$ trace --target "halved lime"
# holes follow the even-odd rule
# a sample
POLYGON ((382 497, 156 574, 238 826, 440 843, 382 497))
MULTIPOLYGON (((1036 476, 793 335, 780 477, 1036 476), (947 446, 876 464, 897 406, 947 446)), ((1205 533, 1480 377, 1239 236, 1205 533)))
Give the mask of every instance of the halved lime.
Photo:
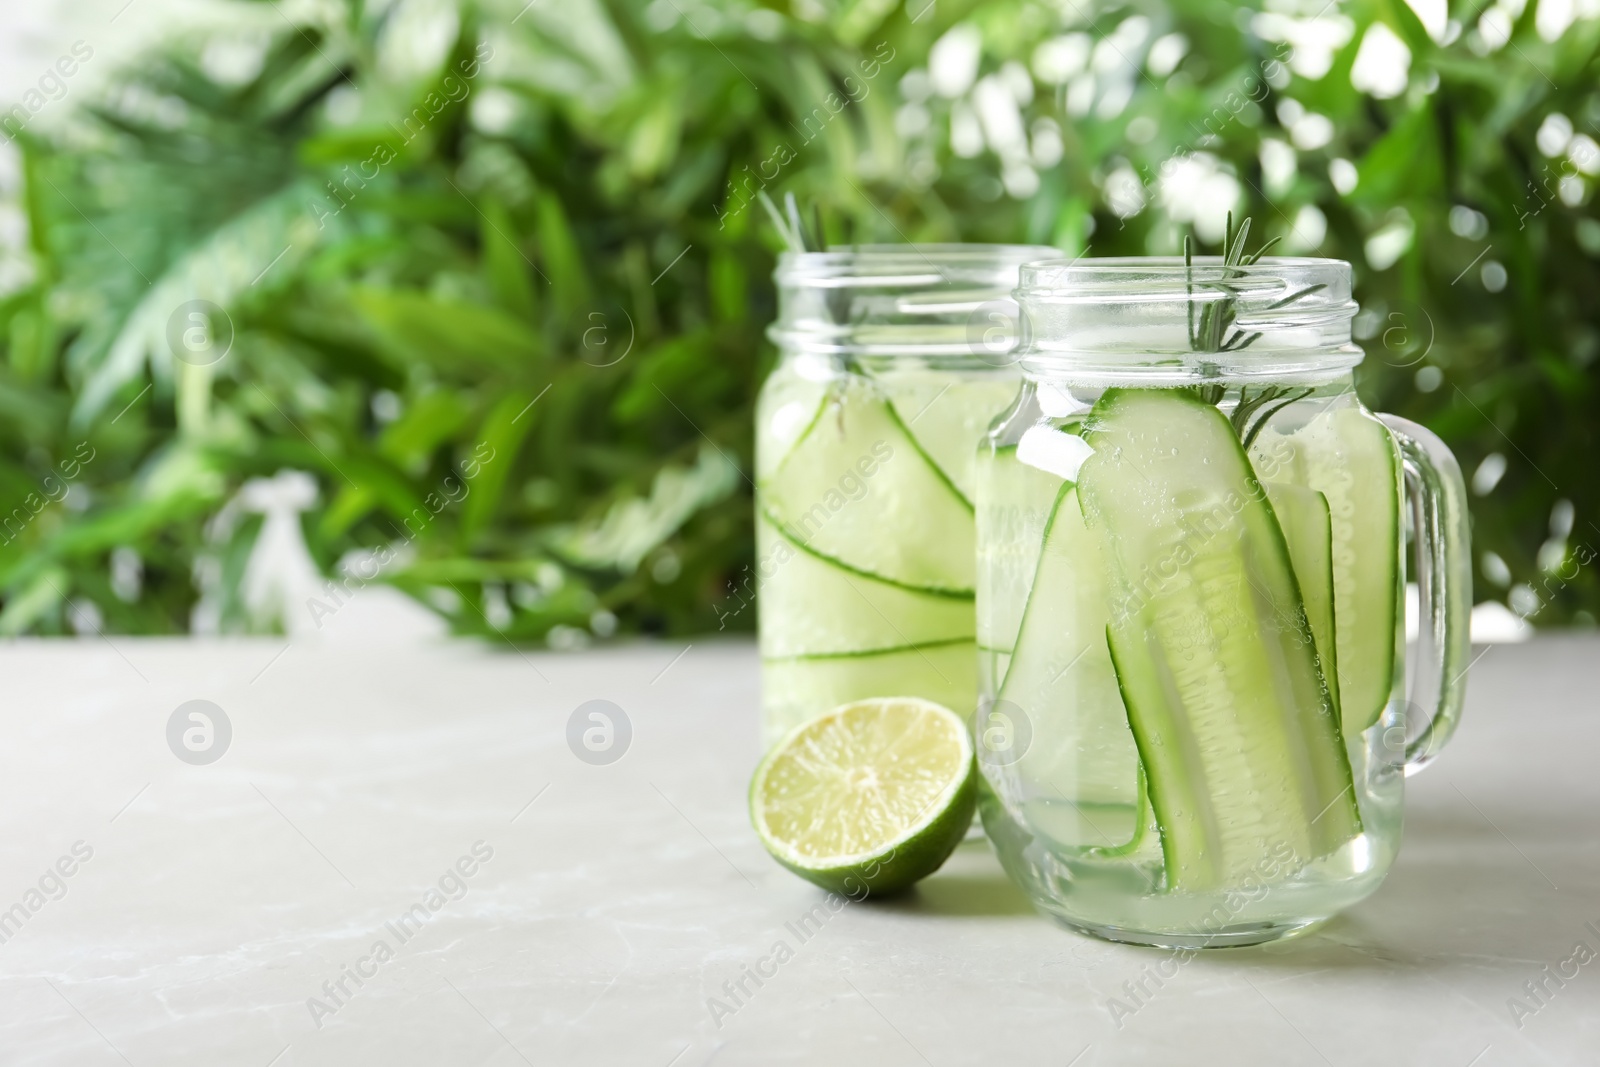
POLYGON ((891 697, 848 703, 798 726, 774 746, 758 766, 750 788, 750 817, 764 845, 779 863, 820 886, 856 898, 893 893, 932 873, 948 858, 971 824, 977 794, 973 748, 964 721, 947 707, 914 697, 891 697))

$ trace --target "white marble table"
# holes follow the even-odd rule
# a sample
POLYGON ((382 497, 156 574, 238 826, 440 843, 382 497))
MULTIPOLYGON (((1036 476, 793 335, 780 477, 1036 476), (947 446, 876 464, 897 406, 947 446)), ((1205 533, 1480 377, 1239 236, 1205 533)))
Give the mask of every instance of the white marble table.
POLYGON ((1035 917, 979 841, 905 900, 847 906, 802 942, 791 929, 821 895, 768 860, 746 823, 743 789, 757 750, 755 653, 751 645, 699 642, 556 656, 463 644, 319 647, 270 640, 202 643, 126 640, 0 645, 6 743, 0 760, 0 1063, 77 1065, 586 1064, 1033 1064, 1422 1065, 1487 1067, 1600 1063, 1600 958, 1552 979, 1580 941, 1600 953, 1600 639, 1563 636, 1490 649, 1475 667, 1466 724, 1445 759, 1411 783, 1407 844, 1385 887, 1368 902, 1314 934, 1279 946, 1206 954, 1184 965, 1117 1025, 1107 1005, 1166 957, 1160 952, 1096 943, 1035 917), (631 745, 616 763, 591 766, 568 750, 567 719, 590 699, 613 700, 631 720, 631 745), (205 766, 179 761, 166 740, 173 710, 195 698, 215 702, 233 727, 227 753, 205 766), (724 990, 782 939, 794 955, 736 1004, 724 990), (1543 979, 1542 1005, 1524 986, 1543 979))

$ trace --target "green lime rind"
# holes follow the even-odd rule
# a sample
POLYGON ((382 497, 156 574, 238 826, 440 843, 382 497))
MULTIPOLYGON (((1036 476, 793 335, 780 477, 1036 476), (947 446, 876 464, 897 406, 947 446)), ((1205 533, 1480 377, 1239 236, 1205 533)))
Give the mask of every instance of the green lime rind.
MULTIPOLYGON (((963 721, 946 707, 916 698, 881 698, 844 705, 798 726, 772 747, 755 770, 748 795, 752 823, 764 846, 777 862, 795 874, 823 888, 857 900, 899 893, 939 869, 966 835, 975 813, 978 781, 972 745, 963 721), (851 718, 899 713, 944 716, 952 743, 959 747, 954 759, 947 761, 950 774, 937 794, 928 799, 913 819, 878 839, 866 840, 848 854, 812 856, 777 833, 767 815, 778 803, 771 790, 784 769, 809 758, 799 751, 822 732, 851 718)), ((865 761, 852 767, 841 766, 837 792, 827 797, 835 814, 847 805, 845 776, 863 770, 893 773, 895 760, 873 765, 865 761)))

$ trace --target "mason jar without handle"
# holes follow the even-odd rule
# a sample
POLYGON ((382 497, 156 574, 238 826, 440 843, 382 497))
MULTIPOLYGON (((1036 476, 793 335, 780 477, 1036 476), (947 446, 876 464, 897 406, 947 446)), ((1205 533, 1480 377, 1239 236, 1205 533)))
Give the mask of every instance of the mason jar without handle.
POLYGON ((1445 446, 1421 426, 1368 412, 1353 391, 1351 268, 1339 261, 1281 258, 1245 265, 1157 258, 1042 263, 1025 266, 1017 293, 1022 312, 1021 392, 987 437, 977 469, 977 600, 981 698, 974 731, 984 784, 981 817, 1007 872, 1040 907, 1070 926, 1109 939, 1182 948, 1249 944, 1275 939, 1329 917, 1375 891, 1400 847, 1403 780, 1446 742, 1460 712, 1469 639, 1470 567, 1461 475, 1445 446), (1418 674, 1408 699, 1404 678, 1407 508, 1411 516, 1423 615, 1418 674))
POLYGON ((780 361, 761 389, 757 407, 757 605, 762 662, 763 732, 768 745, 802 722, 849 701, 886 696, 915 696, 939 702, 966 716, 975 710, 973 469, 976 450, 992 420, 1015 396, 1020 378, 1015 365, 1017 314, 1012 292, 1022 263, 1059 253, 1031 246, 899 245, 784 254, 777 270, 781 315, 769 334, 779 347, 780 361))

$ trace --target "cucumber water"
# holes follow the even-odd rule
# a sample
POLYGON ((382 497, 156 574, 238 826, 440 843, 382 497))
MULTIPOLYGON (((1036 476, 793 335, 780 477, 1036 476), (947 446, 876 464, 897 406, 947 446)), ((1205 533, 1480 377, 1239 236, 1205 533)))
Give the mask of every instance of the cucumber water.
POLYGON ((1209 890, 1236 885, 1280 848, 1303 864, 1332 853, 1361 831, 1349 763, 1283 529, 1225 414, 1182 390, 1112 390, 1097 403, 1087 438, 1096 452, 1083 468, 1080 484, 1086 519, 1103 530, 1110 589, 1107 639, 1128 722, 1136 739, 1161 833, 1168 885, 1175 890, 1209 890))
POLYGON ((757 600, 763 672, 763 726, 769 743, 802 722, 844 703, 876 697, 920 697, 969 715, 976 704, 974 487, 976 446, 984 427, 1016 393, 1015 375, 986 370, 956 372, 901 364, 876 370, 832 368, 820 381, 804 376, 805 365, 784 365, 767 381, 758 408, 757 560, 760 582, 757 600))
POLYGON ((1010 760, 987 760, 979 743, 984 823, 1007 870, 1040 901, 1061 900, 1061 918, 1105 936, 1179 944, 1249 943, 1291 914, 1326 915, 1374 889, 1397 841, 1398 787, 1371 781, 1372 741, 1390 682, 1398 600, 1398 467, 1386 464, 1388 438, 1366 434, 1365 412, 1338 385, 1265 409, 1259 428, 1234 410, 1240 393, 1179 388, 1111 388, 1093 392, 1071 426, 1090 453, 1069 478, 1033 467, 1014 445, 1023 433, 1062 423, 1024 405, 1014 426, 998 425, 981 460, 987 473, 979 487, 979 639, 984 707, 1026 719, 1027 751, 1010 760), (1363 479, 1376 500, 1372 519, 1355 504, 1363 479), (1344 612, 1362 613, 1371 635, 1344 623, 1344 612), (1040 520, 1040 499, 1053 484, 1051 503, 1040 520))

